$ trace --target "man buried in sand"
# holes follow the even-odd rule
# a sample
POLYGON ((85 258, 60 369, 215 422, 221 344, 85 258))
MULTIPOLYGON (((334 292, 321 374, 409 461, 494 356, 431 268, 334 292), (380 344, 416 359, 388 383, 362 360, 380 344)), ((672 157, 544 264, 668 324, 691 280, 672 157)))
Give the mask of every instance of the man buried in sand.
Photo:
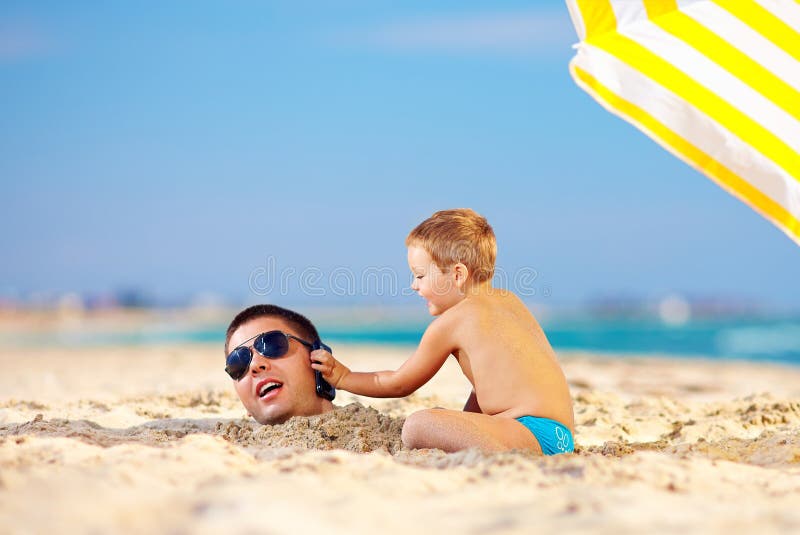
POLYGON ((429 409, 413 413, 406 419, 402 432, 403 445, 412 448, 437 448, 450 452, 474 447, 485 451, 528 450, 549 455, 572 452, 574 419, 571 399, 566 380, 546 336, 529 310, 513 293, 492 287, 496 250, 495 236, 486 219, 469 209, 439 211, 415 228, 406 239, 409 266, 413 275, 412 289, 427 301, 428 310, 435 318, 425 332, 415 353, 395 371, 352 372, 323 349, 311 352, 312 368, 320 371, 333 386, 356 394, 377 397, 400 397, 409 395, 432 378, 450 355, 454 356, 473 388, 463 410, 429 409))
POLYGON ((295 312, 273 305, 256 305, 243 310, 232 321, 226 332, 225 352, 227 356, 225 369, 234 381, 235 390, 250 415, 261 424, 275 424, 284 422, 293 416, 311 416, 331 411, 334 407, 331 402, 335 395, 335 390, 310 366, 309 355, 313 349, 321 347, 331 350, 320 342, 316 328, 307 318, 295 312))

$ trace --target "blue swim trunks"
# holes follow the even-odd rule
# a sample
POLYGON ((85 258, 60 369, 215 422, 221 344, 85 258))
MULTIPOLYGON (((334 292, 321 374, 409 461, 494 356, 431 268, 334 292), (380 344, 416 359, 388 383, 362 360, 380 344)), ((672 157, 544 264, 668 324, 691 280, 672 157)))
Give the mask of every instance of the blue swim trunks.
POLYGON ((574 450, 574 442, 572 434, 568 428, 559 422, 551 419, 531 416, 523 416, 515 419, 531 431, 540 444, 543 454, 548 455, 554 455, 564 453, 572 453, 574 450))

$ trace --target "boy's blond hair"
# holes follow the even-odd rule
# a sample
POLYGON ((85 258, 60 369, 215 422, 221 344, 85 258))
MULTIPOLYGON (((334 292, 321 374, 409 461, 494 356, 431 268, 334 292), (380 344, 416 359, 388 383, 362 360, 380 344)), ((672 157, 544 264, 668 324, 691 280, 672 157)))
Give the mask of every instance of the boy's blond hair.
POLYGON ((475 283, 491 280, 494 274, 497 246, 493 230, 485 218, 471 209, 461 208, 438 211, 411 231, 406 239, 406 247, 417 246, 425 250, 440 269, 445 270, 458 263, 464 264, 469 269, 470 277, 475 283))

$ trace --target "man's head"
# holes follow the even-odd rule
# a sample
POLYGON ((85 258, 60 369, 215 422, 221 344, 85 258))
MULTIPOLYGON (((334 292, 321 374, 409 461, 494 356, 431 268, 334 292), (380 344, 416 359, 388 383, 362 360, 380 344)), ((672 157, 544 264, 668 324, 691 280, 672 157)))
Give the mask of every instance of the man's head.
POLYGON ((252 348, 253 338, 262 333, 277 330, 311 343, 319 339, 317 330, 307 318, 295 312, 273 305, 254 305, 240 312, 232 321, 226 332, 225 355, 240 345, 251 348, 252 359, 248 370, 240 379, 234 381, 235 390, 246 409, 259 423, 266 424, 282 423, 293 416, 306 416, 323 413, 333 409, 333 405, 327 400, 316 395, 314 372, 311 367, 310 350, 297 340, 290 338, 288 351, 284 356, 272 359, 264 357, 252 348), (263 388, 273 383, 279 386, 272 388, 263 388))

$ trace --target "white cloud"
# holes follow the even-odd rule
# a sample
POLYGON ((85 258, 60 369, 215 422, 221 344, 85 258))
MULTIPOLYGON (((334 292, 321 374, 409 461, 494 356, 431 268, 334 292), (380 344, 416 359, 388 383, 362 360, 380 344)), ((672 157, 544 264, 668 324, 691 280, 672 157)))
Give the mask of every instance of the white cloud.
POLYGON ((569 48, 577 39, 566 9, 562 12, 557 11, 529 10, 520 12, 490 13, 420 19, 389 23, 367 30, 358 30, 340 34, 338 42, 351 45, 361 45, 396 51, 445 52, 477 52, 527 54, 548 53, 569 48))

